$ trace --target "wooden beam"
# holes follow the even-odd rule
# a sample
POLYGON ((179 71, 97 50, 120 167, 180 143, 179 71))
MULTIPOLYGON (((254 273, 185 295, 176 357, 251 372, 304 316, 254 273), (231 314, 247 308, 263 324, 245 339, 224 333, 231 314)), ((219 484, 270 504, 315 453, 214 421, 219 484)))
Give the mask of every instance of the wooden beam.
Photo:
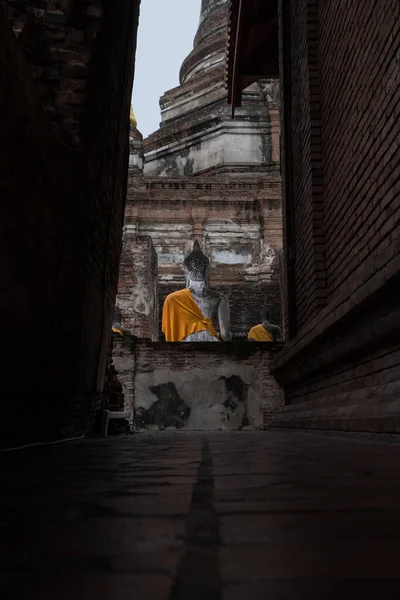
POLYGON ((234 118, 235 110, 237 99, 237 83, 239 60, 239 53, 241 37, 242 25, 243 4, 243 0, 239 0, 239 4, 237 22, 236 32, 235 39, 235 45, 233 62, 232 83, 232 118, 234 118))

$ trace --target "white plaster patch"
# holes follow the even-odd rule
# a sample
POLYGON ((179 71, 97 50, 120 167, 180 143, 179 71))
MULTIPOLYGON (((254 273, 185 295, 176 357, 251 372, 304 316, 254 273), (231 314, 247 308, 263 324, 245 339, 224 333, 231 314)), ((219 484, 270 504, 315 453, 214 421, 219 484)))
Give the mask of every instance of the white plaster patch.
POLYGON ((272 265, 275 259, 276 254, 273 248, 267 244, 265 244, 263 250, 263 261, 270 266, 272 265))
POLYGON ((240 250, 236 252, 228 249, 224 250, 212 248, 211 253, 211 258, 213 263, 217 265, 220 264, 234 265, 235 264, 250 264, 252 261, 252 252, 249 250, 240 250))

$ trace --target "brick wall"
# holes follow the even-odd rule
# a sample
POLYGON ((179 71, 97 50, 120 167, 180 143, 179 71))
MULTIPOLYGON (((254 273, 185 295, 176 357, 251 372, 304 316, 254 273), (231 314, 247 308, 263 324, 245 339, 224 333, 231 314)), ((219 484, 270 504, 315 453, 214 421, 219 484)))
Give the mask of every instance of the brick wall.
POLYGON ((153 343, 140 341, 135 344, 135 429, 149 428, 162 429, 168 427, 187 429, 239 429, 243 426, 262 428, 268 427, 274 419, 283 402, 282 392, 271 375, 270 368, 273 358, 283 344, 259 344, 250 342, 237 344, 195 343, 153 343))
POLYGON ((321 130, 324 173, 324 219, 327 281, 329 298, 333 297, 343 285, 347 284, 358 267, 371 256, 373 251, 387 248, 399 234, 400 214, 400 157, 399 148, 400 130, 399 119, 400 97, 400 5, 394 0, 385 0, 378 3, 372 0, 362 2, 339 0, 334 7, 328 0, 319 0, 319 57, 321 76, 321 130))
POLYGON ((103 385, 116 289, 126 188, 128 156, 129 109, 139 3, 125 1, 125 10, 115 11, 106 6, 87 58, 87 83, 82 115, 79 124, 79 143, 71 139, 67 147, 58 136, 43 100, 42 91, 31 72, 33 63, 28 63, 20 42, 21 36, 17 40, 0 4, 0 51, 1 55, 0 84, 1 121, 0 160, 0 191, 4 232, 1 237, 3 264, 3 284, 8 293, 2 297, 2 313, 5 323, 5 338, 9 340, 7 354, 2 363, 2 399, 6 408, 1 421, 2 441, 5 445, 82 433, 88 422, 85 406, 95 406, 103 385), (18 422, 14 415, 16 405, 20 414, 18 422))
POLYGON ((136 338, 157 341, 159 337, 159 326, 158 277, 157 256, 151 238, 147 236, 139 237, 129 229, 125 230, 123 237, 117 299, 117 303, 122 312, 122 325, 128 329, 136 338))
POLYGON ((400 45, 399 6, 397 2, 337 2, 334 7, 326 0, 304 0, 280 6, 282 88, 285 100, 284 110, 285 208, 285 310, 291 340, 276 362, 274 373, 285 389, 286 405, 279 418, 283 426, 386 431, 398 431, 396 397, 399 379, 397 343, 399 316, 395 298, 399 286, 400 156, 398 149, 400 134, 398 111, 400 105, 398 49, 400 45))
POLYGON ((400 328, 400 312, 398 300, 399 275, 388 278, 389 273, 396 273, 400 263, 400 244, 398 246, 397 266, 393 261, 369 264, 370 274, 365 268, 359 279, 359 286, 355 294, 342 294, 336 298, 335 302, 322 312, 319 319, 310 322, 305 329, 303 337, 294 345, 289 345, 276 361, 273 372, 286 392, 286 406, 279 416, 278 425, 287 427, 344 429, 362 431, 400 432, 400 348, 399 344, 400 328))
POLYGON ((400 101, 399 80, 399 63, 396 55, 400 40, 398 3, 388 0, 378 5, 372 0, 363 3, 342 1, 338 6, 323 0, 304 0, 291 4, 287 16, 290 28, 290 50, 290 124, 291 164, 292 178, 291 201, 295 226, 294 247, 295 274, 292 292, 296 298, 296 318, 298 331, 340 290, 341 285, 348 285, 353 273, 375 251, 393 245, 400 219, 399 168, 398 142, 400 129, 396 117, 400 101))
POLYGON ((291 167, 292 171, 292 200, 293 219, 296 224, 292 250, 294 262, 293 292, 296 298, 296 326, 299 330, 326 302, 324 271, 324 243, 322 233, 322 193, 323 187, 319 133, 320 129, 320 110, 318 58, 316 44, 316 0, 304 0, 297 3, 290 3, 290 11, 288 15, 291 25, 290 55, 291 67, 291 151, 293 158, 291 167))
POLYGON ((3 0, 11 24, 30 66, 31 73, 45 110, 51 120, 54 132, 69 142, 79 142, 81 134, 80 123, 85 111, 86 94, 90 76, 92 52, 96 50, 97 36, 101 34, 103 13, 107 11, 106 4, 99 0, 67 0, 52 2, 45 0, 37 0, 33 3, 19 0, 3 0))
MULTIPOLYGON (((134 342, 132 336, 126 336, 122 337, 117 334, 113 334, 113 349, 112 353, 113 361, 116 371, 116 376, 122 388, 123 400, 123 404, 119 409, 133 414, 134 406, 134 385, 135 369, 134 342)), ((130 428, 133 424, 133 417, 130 421, 130 428)))
POLYGON ((265 284, 247 283, 246 282, 238 285, 219 286, 217 290, 226 295, 230 303, 232 327, 234 332, 248 332, 250 328, 256 324, 260 323, 260 315, 262 308, 266 305, 271 309, 271 322, 277 325, 281 326, 281 307, 279 287, 278 283, 265 284))

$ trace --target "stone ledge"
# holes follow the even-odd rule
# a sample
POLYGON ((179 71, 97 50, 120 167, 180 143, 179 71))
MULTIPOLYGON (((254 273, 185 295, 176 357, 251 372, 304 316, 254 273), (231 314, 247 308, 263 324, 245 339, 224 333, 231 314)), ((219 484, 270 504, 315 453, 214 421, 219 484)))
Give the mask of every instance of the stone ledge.
POLYGON ((386 416, 373 416, 353 417, 339 418, 341 417, 327 418, 319 418, 307 419, 295 418, 288 420, 284 420, 277 419, 269 425, 269 428, 286 430, 290 429, 301 430, 308 430, 353 432, 378 433, 383 434, 400 433, 400 415, 388 415, 386 416))
POLYGON ((245 340, 239 340, 231 342, 164 342, 166 341, 153 342, 149 340, 137 340, 133 342, 137 348, 144 347, 150 347, 156 352, 161 350, 170 352, 192 353, 194 352, 211 354, 246 355, 251 355, 259 353, 268 353, 275 354, 282 350, 284 342, 265 342, 267 343, 252 342, 245 340))
MULTIPOLYGON (((368 443, 371 442, 377 443, 396 444, 400 443, 400 435, 397 433, 382 433, 362 431, 354 431, 330 429, 296 429, 296 433, 303 433, 308 435, 336 438, 348 440, 354 440, 358 442, 363 441, 368 443)), ((276 432, 282 432, 287 433, 289 429, 288 427, 278 427, 271 427, 276 432)))
POLYGON ((271 171, 270 176, 274 175, 275 179, 270 179, 266 180, 262 173, 259 178, 245 178, 238 180, 234 180, 226 175, 220 175, 210 180, 209 179, 200 181, 196 178, 191 181, 187 178, 179 177, 141 177, 131 176, 129 179, 129 187, 135 190, 133 196, 137 201, 137 196, 138 190, 170 190, 175 192, 181 190, 203 190, 208 194, 212 193, 212 190, 225 190, 230 193, 234 192, 243 193, 244 190, 269 190, 275 188, 280 192, 281 186, 280 175, 278 171, 271 171))

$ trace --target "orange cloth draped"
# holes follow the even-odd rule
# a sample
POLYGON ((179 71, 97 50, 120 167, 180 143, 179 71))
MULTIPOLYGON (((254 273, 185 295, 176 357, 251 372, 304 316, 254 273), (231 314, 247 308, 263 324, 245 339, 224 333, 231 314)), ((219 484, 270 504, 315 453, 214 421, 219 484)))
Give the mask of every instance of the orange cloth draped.
POLYGON ((267 332, 265 328, 260 324, 251 329, 249 332, 248 337, 249 340, 253 340, 259 342, 272 342, 273 338, 269 332, 267 332))
POLYGON ((188 336, 194 333, 208 329, 211 335, 218 338, 218 334, 214 328, 210 319, 206 319, 203 315, 200 309, 194 300, 189 289, 187 288, 173 293, 167 296, 163 306, 162 323, 162 330, 165 336, 166 342, 180 342, 188 336))

